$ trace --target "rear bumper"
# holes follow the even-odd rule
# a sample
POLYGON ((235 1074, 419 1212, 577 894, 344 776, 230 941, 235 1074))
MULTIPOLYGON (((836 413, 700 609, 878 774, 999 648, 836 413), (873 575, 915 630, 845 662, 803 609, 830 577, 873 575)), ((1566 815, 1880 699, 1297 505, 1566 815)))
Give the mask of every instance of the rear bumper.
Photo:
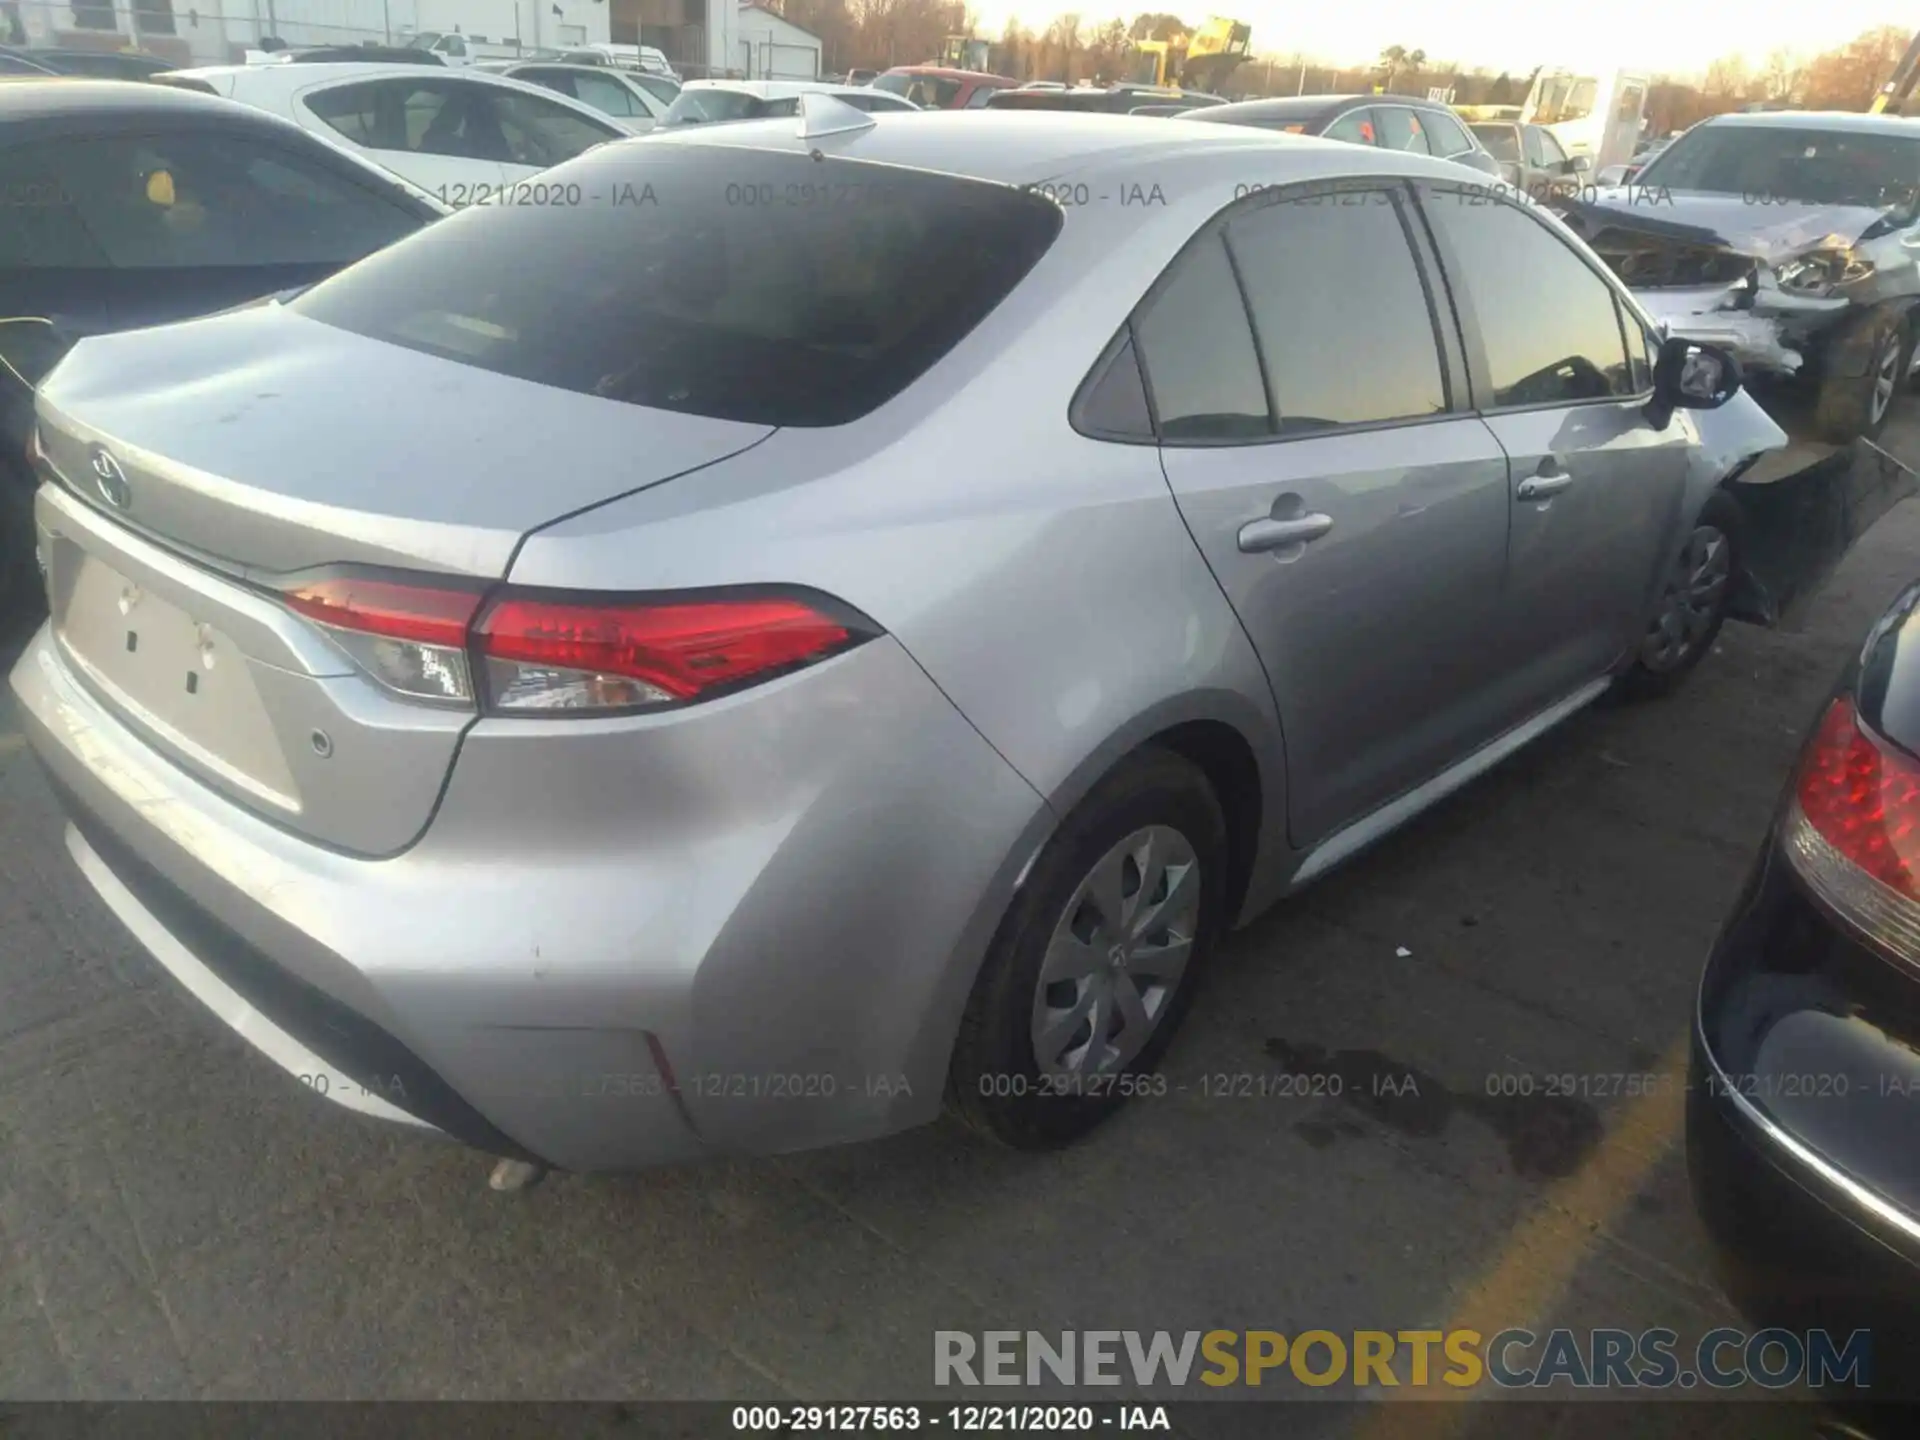
POLYGON ((1693 1035, 1688 1094, 1687 1149, 1695 1205, 1715 1246, 1730 1293, 1757 1325, 1826 1331, 1840 1341, 1861 1328, 1872 1333, 1870 1393, 1874 1399, 1920 1399, 1920 1378, 1903 1362, 1920 1349, 1920 1221, 1913 1141, 1920 1097, 1920 1052, 1911 1045, 1920 983, 1865 948, 1806 893, 1772 841, 1756 865, 1703 975, 1693 1035))
POLYGON ((378 861, 311 844, 235 806, 148 749, 73 678, 44 627, 11 675, 28 737, 69 811, 71 851, 94 889, 160 963, 257 1049, 336 1103, 387 1119, 412 1120, 489 1151, 586 1171, 625 1169, 718 1153, 783 1151, 872 1137, 933 1117, 964 998, 1022 863, 1051 825, 1042 801, 968 725, 893 640, 881 639, 817 668, 683 715, 600 722, 480 722, 467 737, 433 824, 410 851, 378 861))

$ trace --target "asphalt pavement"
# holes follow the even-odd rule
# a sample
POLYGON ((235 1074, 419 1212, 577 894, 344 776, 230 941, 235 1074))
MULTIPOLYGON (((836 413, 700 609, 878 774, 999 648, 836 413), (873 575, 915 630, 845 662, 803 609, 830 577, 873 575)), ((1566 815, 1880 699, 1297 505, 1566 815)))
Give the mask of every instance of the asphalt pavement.
MULTIPOLYGON (((873 1146, 616 1178, 555 1177, 519 1196, 490 1192, 481 1157, 325 1105, 209 1020, 117 927, 68 862, 55 805, 0 697, 0 1398, 926 1399, 936 1330, 1407 1329, 1559 1324, 1698 1332, 1734 1320, 1716 1286, 1686 1197, 1677 1077, 1696 978, 1820 698, 1882 604, 1920 571, 1920 514, 1899 471, 1870 458, 1774 492, 1777 627, 1732 624, 1682 693, 1654 704, 1601 703, 1231 942, 1167 1064, 1171 1086, 1067 1153, 1035 1157, 990 1149, 947 1121, 873 1146), (1236 1078, 1304 1073, 1341 1077, 1305 1099, 1236 1078)), ((1381 1411, 1291 1404, 1281 1433, 1387 1434, 1381 1411)), ((1390 1432, 1427 1435, 1501 1426, 1499 1403, 1403 1416, 1390 1432)), ((1675 1403, 1672 1434, 1805 1434, 1803 1413, 1763 1430, 1760 1408, 1715 1430, 1675 1403)), ((1920 465, 1920 422, 1903 416, 1884 444, 1920 465)), ((1223 1435, 1249 1408, 1224 1404, 1184 1428, 1223 1435)))

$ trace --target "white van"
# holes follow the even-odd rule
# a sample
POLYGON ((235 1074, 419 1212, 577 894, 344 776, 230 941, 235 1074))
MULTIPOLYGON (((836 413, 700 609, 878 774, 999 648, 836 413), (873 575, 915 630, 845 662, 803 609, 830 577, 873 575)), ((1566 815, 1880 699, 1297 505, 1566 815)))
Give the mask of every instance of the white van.
POLYGON ((1550 131, 1569 156, 1587 155, 1593 172, 1629 161, 1641 134, 1650 79, 1646 74, 1624 70, 1595 76, 1568 69, 1543 69, 1538 75, 1522 108, 1521 123, 1540 125, 1550 131))

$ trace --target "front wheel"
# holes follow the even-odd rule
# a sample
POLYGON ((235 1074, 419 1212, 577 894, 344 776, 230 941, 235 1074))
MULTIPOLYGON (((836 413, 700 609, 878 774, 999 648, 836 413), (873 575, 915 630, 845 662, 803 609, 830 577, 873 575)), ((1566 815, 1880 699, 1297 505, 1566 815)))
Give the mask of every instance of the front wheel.
POLYGON ((1710 495, 1669 567, 1655 611, 1644 632, 1633 665, 1621 679, 1621 688, 1630 695, 1659 695, 1671 692, 1710 650, 1724 623, 1740 564, 1740 534, 1744 518, 1737 502, 1723 490, 1710 495))
POLYGON ((1851 343, 1864 345, 1868 358, 1865 373, 1860 376, 1830 374, 1822 380, 1816 400, 1816 425, 1823 438, 1835 444, 1847 444, 1858 438, 1874 439, 1883 430, 1896 393, 1906 378, 1910 361, 1909 322, 1904 314, 1883 310, 1859 317, 1848 332, 1835 336, 1832 350, 1851 343))
POLYGON ((1055 1149, 1090 1131, 1131 1095, 1149 1090, 1151 1073, 1184 1016, 1223 918, 1228 847, 1224 817, 1206 777, 1184 757, 1150 747, 1125 760, 1077 806, 1042 852, 998 931, 969 1000, 950 1069, 949 1101, 962 1120, 990 1137, 1021 1149, 1055 1149))

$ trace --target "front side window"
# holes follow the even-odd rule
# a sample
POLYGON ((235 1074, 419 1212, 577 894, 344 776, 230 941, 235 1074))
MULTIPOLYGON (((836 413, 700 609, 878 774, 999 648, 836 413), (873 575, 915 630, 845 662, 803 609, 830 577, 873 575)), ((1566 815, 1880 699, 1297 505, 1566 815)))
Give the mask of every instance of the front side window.
POLYGON ((572 77, 574 97, 602 113, 620 118, 626 118, 647 114, 631 90, 612 77, 593 75, 576 75, 572 77))
POLYGON ((1426 212, 1447 243, 1446 263, 1456 298, 1464 298, 1477 323, 1485 353, 1494 407, 1580 403, 1636 393, 1637 388, 1628 364, 1615 297, 1610 287, 1561 239, 1522 210, 1482 191, 1432 186, 1426 197, 1426 212))
POLYGON ((345 265, 421 227, 419 215, 298 155, 240 137, 201 133, 60 141, 6 151, 0 158, 7 193, 32 202, 9 208, 19 225, 0 226, 0 263, 28 268, 137 269, 345 265))
POLYGON ((1211 231, 1192 243, 1175 261, 1164 283, 1148 301, 1137 319, 1135 333, 1162 438, 1173 442, 1265 439, 1274 433, 1248 317, 1221 232, 1211 231))
POLYGON ((571 109, 536 96, 500 90, 488 90, 472 99, 469 122, 489 146, 497 135, 502 148, 499 154, 483 157, 501 159, 507 163, 542 168, 560 164, 609 139, 624 137, 624 132, 595 121, 571 109))
POLYGON ((1446 395, 1429 304, 1396 200, 1384 189, 1313 194, 1282 200, 1236 216, 1227 226, 1227 239, 1251 311, 1280 435, 1313 433, 1338 427, 1426 417, 1447 410, 1446 395), (1356 303, 1364 304, 1364 318, 1356 318, 1356 303))
POLYGON ((942 77, 916 76, 904 92, 895 92, 910 102, 922 108, 949 108, 961 90, 960 82, 942 77))
POLYGON ((984 108, 995 91, 995 87, 984 85, 978 85, 972 90, 968 97, 965 108, 984 108))
POLYGON ((608 400, 756 424, 827 427, 855 420, 904 389, 957 344, 1018 285, 1059 233, 1062 213, 1049 201, 1005 187, 928 172, 799 154, 638 143, 584 155, 558 173, 583 193, 579 205, 472 207, 302 294, 290 307, 316 321, 463 364, 608 400), (859 204, 741 205, 739 196, 804 192, 858 195, 859 204))
POLYGON ((1379 144, 1384 148, 1423 154, 1431 153, 1421 116, 1407 107, 1375 107, 1374 113, 1379 129, 1379 144))
POLYGON ((1428 133, 1430 148, 1435 155, 1450 158, 1475 149, 1474 144, 1463 126, 1450 115, 1437 111, 1421 113, 1420 118, 1428 133))

